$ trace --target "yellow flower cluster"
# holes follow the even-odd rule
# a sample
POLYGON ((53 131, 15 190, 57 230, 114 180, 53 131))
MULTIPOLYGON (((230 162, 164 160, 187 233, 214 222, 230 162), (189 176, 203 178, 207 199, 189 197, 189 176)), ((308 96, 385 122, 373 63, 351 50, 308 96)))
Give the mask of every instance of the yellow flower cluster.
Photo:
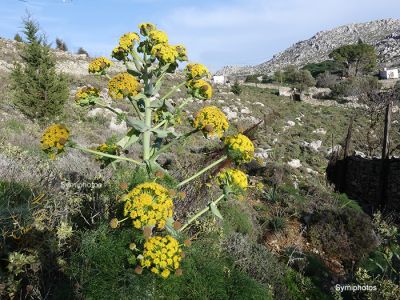
POLYGON ((167 44, 157 44, 152 48, 151 52, 152 56, 156 57, 162 65, 163 64, 174 63, 177 59, 179 55, 175 47, 167 44))
POLYGON ((165 237, 157 236, 150 238, 145 242, 144 247, 143 258, 141 261, 141 266, 144 268, 148 268, 154 273, 159 275, 164 278, 168 278, 171 273, 171 271, 179 269, 182 256, 182 251, 180 248, 179 243, 176 239, 169 235, 165 237))
POLYGON ((69 137, 69 130, 65 126, 58 124, 54 124, 45 129, 41 139, 41 147, 43 151, 50 155, 51 158, 54 159, 56 155, 62 152, 67 141, 69 137))
POLYGON ((210 74, 208 70, 203 64, 191 63, 187 65, 185 69, 188 80, 195 79, 200 79, 204 77, 210 77, 210 74))
POLYGON ((241 171, 237 169, 226 169, 219 173, 217 177, 217 181, 220 186, 226 186, 230 187, 234 189, 245 190, 248 186, 248 184, 247 175, 241 171))
POLYGON ((152 44, 156 45, 159 44, 167 44, 168 42, 168 37, 166 33, 162 31, 158 30, 153 30, 149 32, 148 35, 152 44))
POLYGON ((100 93, 99 89, 89 86, 84 86, 86 87, 79 88, 76 93, 75 96, 75 102, 80 105, 82 106, 90 104, 94 104, 93 99, 94 98, 99 97, 100 93))
POLYGON ((177 45, 173 46, 178 54, 177 60, 182 61, 186 61, 188 60, 187 53, 186 49, 184 45, 177 45))
POLYGON ((133 221, 134 228, 141 228, 145 226, 156 226, 160 229, 164 228, 166 224, 166 219, 172 217, 173 213, 173 201, 169 195, 168 190, 158 183, 152 182, 148 182, 139 185, 136 187, 124 197, 125 202, 124 209, 124 216, 129 216, 133 221))
POLYGON ((108 68, 112 65, 112 62, 108 59, 104 57, 98 57, 100 58, 96 58, 90 62, 88 70, 89 72, 90 73, 102 73, 108 68))
POLYGON ((108 86, 109 91, 108 92, 109 96, 114 99, 119 100, 124 99, 125 97, 137 95, 141 90, 141 86, 138 80, 133 76, 126 72, 125 73, 121 73, 115 76, 109 81, 108 86))
POLYGON ((120 37, 119 46, 122 49, 126 51, 132 50, 133 49, 134 41, 140 42, 140 38, 138 34, 133 32, 130 32, 125 34, 120 37))
POLYGON ((146 36, 150 33, 149 32, 156 30, 156 26, 154 24, 150 23, 140 23, 138 27, 140 31, 141 35, 146 36))
POLYGON ((196 114, 193 125, 196 128, 203 131, 204 135, 207 137, 214 137, 216 136, 220 138, 222 137, 224 132, 229 128, 229 124, 227 118, 223 112, 218 108, 214 106, 208 106, 203 108, 196 114))
POLYGON ((254 155, 254 145, 250 139, 246 136, 240 133, 239 134, 225 138, 224 142, 227 147, 228 155, 231 159, 233 159, 236 163, 249 162, 253 159, 254 155))
POLYGON ((204 100, 211 99, 213 93, 212 86, 207 82, 204 80, 200 79, 198 80, 190 80, 186 83, 186 87, 188 88, 189 93, 190 93, 196 98, 198 98, 204 100))

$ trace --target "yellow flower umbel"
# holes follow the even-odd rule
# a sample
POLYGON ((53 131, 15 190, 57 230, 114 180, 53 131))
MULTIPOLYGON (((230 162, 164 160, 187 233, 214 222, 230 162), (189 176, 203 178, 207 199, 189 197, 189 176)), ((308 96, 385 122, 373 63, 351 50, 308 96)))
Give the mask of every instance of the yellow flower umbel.
POLYGON ((121 100, 129 96, 135 96, 140 92, 141 88, 139 81, 133 76, 126 72, 125 73, 121 73, 115 76, 109 81, 108 85, 108 89, 109 89, 108 93, 110 97, 116 100, 121 100))
POLYGON ((134 227, 138 229, 147 226, 157 226, 160 230, 165 227, 167 218, 173 217, 173 201, 169 194, 168 190, 159 184, 154 182, 148 182, 139 185, 136 187, 124 197, 125 202, 124 209, 124 216, 129 216, 133 221, 134 227))
POLYGON ((239 134, 225 138, 224 142, 227 147, 228 156, 237 163, 249 162, 253 159, 254 155, 254 145, 248 137, 244 135, 239 133, 239 134))
POLYGON ((153 57, 157 58, 160 63, 162 64, 175 63, 178 57, 178 53, 174 46, 171 46, 167 44, 157 44, 152 48, 151 53, 153 57))
POLYGON ((185 70, 188 80, 196 79, 200 79, 205 77, 209 78, 210 76, 210 74, 208 70, 203 64, 191 63, 186 66, 185 70))
POLYGON ((187 61, 188 59, 186 50, 185 46, 181 45, 177 45, 173 46, 178 54, 177 60, 182 61, 187 61))
POLYGON ((154 273, 159 275, 164 278, 168 278, 172 271, 179 269, 182 256, 182 251, 179 246, 179 243, 176 239, 169 235, 165 237, 157 236, 150 238, 145 242, 144 247, 143 258, 140 262, 142 267, 150 269, 154 273))
POLYGON ((211 138, 216 136, 220 138, 222 137, 224 132, 228 129, 229 125, 227 118, 223 112, 218 108, 214 106, 208 106, 201 109, 196 115, 193 124, 196 129, 202 130, 202 131, 206 137, 211 137, 211 138))
POLYGON ((79 88, 76 93, 75 98, 76 105, 77 104, 83 106, 89 105, 91 104, 95 104, 95 99, 99 97, 100 96, 100 92, 97 88, 89 86, 84 86, 86 87, 79 88))
POLYGON ((158 30, 153 30, 148 33, 148 35, 150 40, 152 44, 156 45, 159 44, 167 44, 168 42, 168 37, 166 33, 162 31, 158 30))
POLYGON ((149 32, 156 30, 156 26, 154 24, 150 23, 140 23, 138 27, 140 31, 141 35, 146 36, 150 33, 149 32))
POLYGON ((62 153, 64 150, 65 145, 68 140, 69 136, 69 130, 65 126, 58 124, 53 124, 47 128, 44 132, 42 136, 41 142, 41 146, 42 150, 46 153, 53 159, 54 159, 56 155, 62 153))
POLYGON ((88 70, 90 74, 91 73, 98 74, 103 74, 106 70, 108 68, 112 65, 112 62, 108 59, 104 57, 98 57, 100 58, 96 58, 90 62, 88 70))
MULTIPOLYGON (((100 152, 112 155, 120 156, 120 146, 119 146, 115 144, 108 144, 104 143, 100 145, 94 150, 96 150, 100 152)), ((115 160, 114 158, 106 157, 107 156, 96 155, 96 160, 101 161, 103 167, 106 166, 115 160)))
POLYGON ((200 79, 198 80, 189 80, 186 84, 187 89, 188 87, 188 91, 193 97, 204 100, 211 99, 213 92, 211 85, 207 82, 204 80, 200 79))
POLYGON ((135 40, 136 41, 139 42, 140 40, 140 38, 138 34, 133 32, 130 32, 125 34, 120 37, 119 46, 122 50, 129 51, 133 49, 135 40))
POLYGON ((221 187, 222 188, 227 187, 233 190, 234 191, 243 191, 247 189, 248 185, 247 175, 241 171, 237 169, 227 169, 222 171, 218 174, 216 178, 218 183, 221 187))

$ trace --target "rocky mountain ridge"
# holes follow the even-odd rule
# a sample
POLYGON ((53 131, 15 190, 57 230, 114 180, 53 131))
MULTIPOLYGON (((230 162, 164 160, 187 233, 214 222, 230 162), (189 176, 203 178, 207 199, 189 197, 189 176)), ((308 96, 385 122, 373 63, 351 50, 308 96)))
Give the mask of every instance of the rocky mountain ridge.
POLYGON ((265 62, 255 66, 239 67, 231 66, 227 66, 218 71, 217 74, 234 75, 263 74, 267 74, 284 68, 289 65, 294 65, 300 67, 310 63, 316 63, 327 60, 330 52, 339 47, 348 44, 354 44, 359 40, 375 46, 378 56, 378 61, 381 67, 400 66, 400 19, 386 19, 369 22, 345 25, 329 30, 319 32, 309 39, 295 43, 294 45, 265 62))

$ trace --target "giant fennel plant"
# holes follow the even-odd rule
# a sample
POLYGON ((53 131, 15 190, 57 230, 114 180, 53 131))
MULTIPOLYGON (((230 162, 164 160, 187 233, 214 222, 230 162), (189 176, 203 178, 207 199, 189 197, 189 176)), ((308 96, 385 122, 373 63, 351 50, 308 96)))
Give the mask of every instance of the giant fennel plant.
POLYGON ((201 175, 229 159, 238 165, 253 158, 254 146, 250 139, 241 133, 235 135, 223 137, 229 126, 227 118, 216 106, 206 106, 199 110, 191 122, 194 129, 184 134, 178 134, 174 127, 180 122, 182 109, 193 100, 201 101, 211 99, 213 92, 212 87, 207 80, 210 76, 208 69, 202 64, 188 63, 184 69, 185 80, 160 97, 160 89, 167 74, 175 73, 180 63, 188 60, 185 47, 181 45, 171 45, 165 32, 158 30, 155 25, 148 23, 139 24, 139 33, 131 32, 122 35, 118 45, 112 52, 111 57, 124 63, 127 71, 110 77, 107 70, 114 62, 104 57, 95 58, 89 65, 89 73, 108 77, 108 95, 115 101, 126 101, 130 103, 132 110, 129 114, 117 111, 101 99, 99 89, 91 86, 80 88, 76 93, 76 103, 81 106, 100 106, 113 112, 122 121, 126 123, 128 129, 124 137, 115 144, 104 143, 95 148, 85 148, 72 140, 68 128, 60 124, 53 124, 45 130, 41 140, 41 148, 53 159, 67 148, 73 148, 93 154, 105 164, 126 161, 146 170, 148 175, 148 181, 138 185, 121 197, 123 208, 123 215, 110 221, 110 226, 117 229, 124 221, 135 230, 142 230, 146 241, 138 246, 134 242, 128 247, 136 253, 131 263, 137 264, 135 271, 140 274, 146 269, 166 279, 171 274, 181 275, 180 263, 183 256, 182 246, 190 244, 188 239, 182 244, 183 232, 191 223, 209 211, 222 219, 217 203, 245 191, 248 185, 246 173, 234 168, 222 169, 216 176, 215 182, 221 187, 221 195, 212 201, 203 209, 197 212, 182 225, 174 220, 174 199, 183 194, 176 192, 181 188, 201 175), (179 143, 193 135, 202 133, 205 138, 220 140, 226 152, 222 157, 212 162, 188 178, 177 184, 175 189, 171 190, 156 182, 154 174, 165 170, 156 162, 160 154, 170 150, 172 146, 179 143), (183 86, 187 87, 188 97, 180 103, 172 105, 170 97, 183 86), (136 143, 140 143, 142 151, 140 160, 135 160, 125 155, 127 149, 136 143))

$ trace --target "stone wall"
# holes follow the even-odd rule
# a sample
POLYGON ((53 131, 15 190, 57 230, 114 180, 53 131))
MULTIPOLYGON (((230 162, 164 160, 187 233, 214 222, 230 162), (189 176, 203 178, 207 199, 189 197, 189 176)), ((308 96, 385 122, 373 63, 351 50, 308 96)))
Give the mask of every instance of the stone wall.
POLYGON ((327 169, 327 179, 335 185, 337 191, 347 194, 350 199, 357 200, 366 211, 372 213, 379 209, 383 209, 387 211, 393 211, 400 212, 400 159, 391 159, 384 161, 380 159, 372 159, 357 157, 349 157, 343 160, 331 161, 327 169))

